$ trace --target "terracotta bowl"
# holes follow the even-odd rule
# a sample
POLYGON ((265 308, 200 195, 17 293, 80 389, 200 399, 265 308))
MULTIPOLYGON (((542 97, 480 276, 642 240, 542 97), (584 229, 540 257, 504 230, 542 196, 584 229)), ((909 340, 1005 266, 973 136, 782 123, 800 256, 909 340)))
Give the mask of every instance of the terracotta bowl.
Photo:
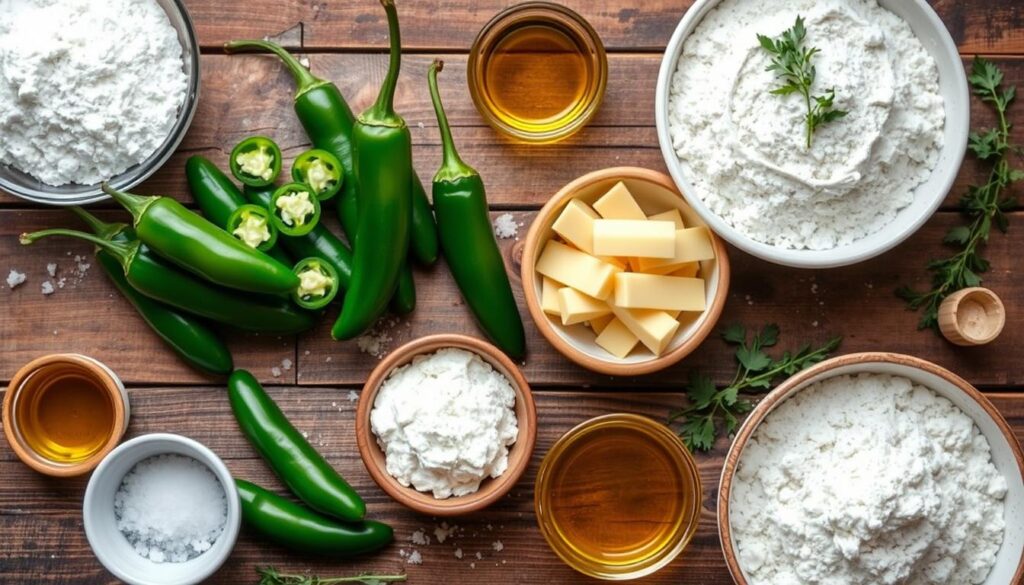
POLYGON ((376 483, 396 501, 422 514, 447 517, 468 514, 484 509, 508 493, 525 471, 531 458, 536 438, 536 410, 530 389, 523 375, 513 362, 500 350, 487 342, 463 335, 444 334, 424 337, 406 344, 395 350, 374 369, 363 388, 358 405, 356 420, 357 443, 363 461, 376 483), (380 387, 392 371, 411 362, 416 356, 433 353, 441 349, 454 347, 466 350, 478 355, 509 380, 516 393, 515 411, 518 423, 518 439, 509 449, 507 470, 497 478, 487 478, 481 484, 479 490, 469 495, 438 499, 431 494, 402 485, 386 471, 385 455, 378 444, 370 423, 370 414, 380 387))
POLYGON ((730 267, 725 243, 711 232, 716 260, 701 262, 701 275, 706 281, 707 309, 695 319, 683 322, 665 352, 657 357, 642 347, 623 359, 616 358, 596 344, 593 332, 582 324, 567 326, 543 312, 540 304, 542 279, 536 272, 535 264, 546 243, 555 235, 551 227, 569 201, 577 198, 588 204, 593 203, 619 181, 623 181, 648 216, 674 208, 679 210, 687 227, 707 226, 684 199, 669 176, 655 171, 634 167, 619 167, 596 171, 585 175, 568 184, 552 197, 540 211, 531 226, 524 245, 522 259, 522 277, 526 301, 532 317, 541 333, 560 353, 585 368, 608 375, 635 376, 659 371, 678 362, 698 347, 713 330, 727 299, 730 277, 730 267))
POLYGON ((971 418, 990 444, 993 463, 1006 480, 1008 487, 1005 503, 1006 530, 1002 546, 996 557, 996 562, 984 585, 1005 585, 1024 582, 1024 454, 1009 425, 988 399, 969 383, 955 374, 935 364, 912 356, 880 352, 849 354, 822 362, 791 377, 766 396, 752 412, 739 430, 727 455, 720 481, 717 504, 719 535, 729 570, 737 585, 748 585, 749 581, 738 559, 738 551, 730 523, 730 502, 735 473, 749 439, 769 414, 783 402, 812 384, 837 376, 866 373, 886 374, 905 377, 930 389, 953 403, 971 418))

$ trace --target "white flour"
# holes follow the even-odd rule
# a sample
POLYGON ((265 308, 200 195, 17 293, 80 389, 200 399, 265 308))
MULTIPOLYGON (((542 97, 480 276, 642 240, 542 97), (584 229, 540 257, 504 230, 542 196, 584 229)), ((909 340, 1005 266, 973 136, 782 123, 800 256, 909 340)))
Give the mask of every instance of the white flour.
POLYGON ((982 583, 993 565, 1004 536, 1004 501, 1008 485, 991 462, 989 444, 970 418, 949 401, 905 378, 871 374, 835 377, 814 385, 783 403, 763 422, 742 454, 730 500, 731 527, 735 534, 740 560, 752 585, 961 585, 982 583))
POLYGON ((685 44, 670 90, 669 121, 673 144, 698 198, 731 225, 753 239, 780 248, 823 250, 843 246, 877 231, 892 221, 898 211, 913 202, 914 189, 931 175, 942 145, 945 117, 936 64, 905 22, 872 0, 725 0, 705 17, 685 44), (775 37, 792 26, 798 14, 806 18, 807 38, 804 46, 822 49, 813 61, 818 75, 811 93, 819 95, 835 87, 835 108, 849 111, 848 116, 818 128, 811 150, 806 149, 804 128, 805 104, 799 94, 782 97, 767 93, 780 84, 766 68, 771 58, 758 44, 757 33, 775 37))
POLYGON ((509 446, 517 440, 518 430, 515 412, 515 392, 508 379, 475 354, 462 349, 446 348, 429 355, 416 357, 412 363, 396 370, 385 381, 376 397, 370 418, 372 429, 386 457, 386 470, 403 485, 432 494, 440 499, 474 493, 485 478, 499 476, 507 470, 509 446))
POLYGON ((0 0, 0 137, 0 163, 11 165, 50 185, 94 184, 120 173, 151 156, 170 133, 188 87, 183 68, 182 48, 164 10, 153 0, 0 0))

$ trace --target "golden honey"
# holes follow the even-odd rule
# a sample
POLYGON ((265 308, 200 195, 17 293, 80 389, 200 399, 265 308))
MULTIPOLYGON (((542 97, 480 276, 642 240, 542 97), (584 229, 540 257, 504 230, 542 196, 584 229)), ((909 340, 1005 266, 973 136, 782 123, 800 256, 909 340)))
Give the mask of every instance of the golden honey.
POLYGON ((515 6, 499 14, 481 32, 474 44, 469 58, 468 73, 471 95, 482 116, 495 128, 515 138, 531 142, 552 142, 563 139, 581 129, 597 111, 604 92, 607 75, 607 65, 603 47, 595 31, 577 14, 561 6, 542 2, 530 2, 515 6))
POLYGON ((108 441, 114 429, 114 407, 106 390, 94 380, 74 373, 53 378, 46 383, 26 388, 15 405, 15 415, 19 423, 19 432, 28 447, 44 458, 59 463, 76 463, 87 459, 101 449, 108 441))

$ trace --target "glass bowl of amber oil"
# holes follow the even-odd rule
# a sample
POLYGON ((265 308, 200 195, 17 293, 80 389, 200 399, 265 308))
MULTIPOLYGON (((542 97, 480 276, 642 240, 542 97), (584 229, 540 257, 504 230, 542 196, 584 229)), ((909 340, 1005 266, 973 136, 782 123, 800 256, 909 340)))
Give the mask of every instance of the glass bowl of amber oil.
POLYGON ((513 6, 498 14, 481 30, 473 44, 468 61, 467 76, 473 102, 484 119, 499 132, 519 140, 532 143, 553 143, 568 137, 583 128, 598 111, 606 88, 608 73, 607 59, 601 39, 591 25, 573 11, 557 4, 534 1, 513 6))
POLYGON ((552 549, 569 566, 586 575, 604 580, 627 580, 649 575, 669 564, 686 548, 696 530, 702 505, 700 477, 694 460, 680 439, 666 426, 646 417, 630 414, 611 414, 588 420, 563 435, 547 453, 541 464, 535 486, 535 510, 541 532, 552 549))
POLYGON ((57 354, 38 358, 20 369, 11 380, 3 400, 3 426, 6 437, 17 456, 28 466, 43 474, 59 477, 77 476, 92 470, 118 443, 126 431, 130 415, 127 393, 119 378, 107 367, 93 358, 76 354, 57 354))

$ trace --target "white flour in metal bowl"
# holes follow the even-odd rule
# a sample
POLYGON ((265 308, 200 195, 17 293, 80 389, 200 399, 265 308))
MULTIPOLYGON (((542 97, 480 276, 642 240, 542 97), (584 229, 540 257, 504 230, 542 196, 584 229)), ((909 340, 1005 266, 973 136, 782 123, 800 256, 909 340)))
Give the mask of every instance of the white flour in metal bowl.
POLYGON ((931 175, 943 143, 945 108, 939 90, 937 65, 904 20, 870 0, 725 0, 707 14, 685 43, 671 84, 668 116, 673 145, 697 197, 730 225, 754 240, 780 248, 822 250, 844 246, 880 230, 914 200, 914 190, 931 175), (774 38, 793 26, 798 14, 806 20, 806 46, 822 50, 813 60, 818 75, 811 92, 817 96, 835 87, 835 108, 850 112, 847 116, 818 128, 811 148, 807 150, 804 131, 805 103, 801 95, 775 96, 768 92, 780 84, 767 69, 771 56, 758 44, 757 33, 774 38))
POLYGON ((0 163, 10 165, 50 185, 95 184, 119 174, 152 155, 171 132, 188 89, 181 44, 163 9, 153 0, 0 0, 0 163))
POLYGON ((1008 484, 992 463, 990 445, 967 414, 931 390, 900 376, 866 374, 834 377, 808 387, 784 401, 761 422, 740 457, 730 497, 730 522, 739 559, 751 585, 964 585, 984 583, 995 561, 1005 533, 1004 505, 1008 484))

